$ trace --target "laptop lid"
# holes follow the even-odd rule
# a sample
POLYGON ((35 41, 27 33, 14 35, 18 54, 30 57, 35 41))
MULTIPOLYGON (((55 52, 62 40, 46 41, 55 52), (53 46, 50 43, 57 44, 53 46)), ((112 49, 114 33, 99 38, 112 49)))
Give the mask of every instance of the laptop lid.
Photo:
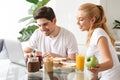
POLYGON ((5 39, 4 41, 6 49, 8 53, 9 58, 11 62, 21 65, 26 66, 26 64, 23 51, 22 48, 22 46, 20 42, 16 40, 9 40, 5 39))

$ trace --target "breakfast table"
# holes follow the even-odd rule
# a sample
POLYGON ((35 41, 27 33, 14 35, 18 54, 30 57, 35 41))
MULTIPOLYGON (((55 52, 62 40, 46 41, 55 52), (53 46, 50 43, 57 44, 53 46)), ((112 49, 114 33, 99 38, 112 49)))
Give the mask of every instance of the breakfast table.
POLYGON ((80 72, 76 72, 75 67, 75 63, 70 63, 58 64, 54 64, 54 67, 53 72, 46 72, 45 73, 44 68, 40 69, 38 72, 30 73, 28 72, 26 67, 24 66, 13 63, 9 60, 7 59, 3 59, 5 60, 0 60, 0 80, 87 80, 86 76, 85 76, 84 72, 78 73, 80 72))

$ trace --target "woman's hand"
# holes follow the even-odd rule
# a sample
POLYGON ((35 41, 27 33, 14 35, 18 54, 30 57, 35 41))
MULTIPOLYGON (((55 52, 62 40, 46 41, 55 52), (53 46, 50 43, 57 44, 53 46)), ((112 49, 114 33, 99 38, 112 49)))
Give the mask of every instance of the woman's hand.
POLYGON ((92 73, 90 80, 98 80, 98 74, 99 70, 99 66, 98 64, 95 68, 93 67, 87 69, 92 73))

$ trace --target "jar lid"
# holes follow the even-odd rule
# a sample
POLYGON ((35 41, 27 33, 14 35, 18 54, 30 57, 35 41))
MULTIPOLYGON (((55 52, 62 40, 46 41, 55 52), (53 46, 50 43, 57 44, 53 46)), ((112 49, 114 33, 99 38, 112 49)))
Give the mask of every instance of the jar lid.
POLYGON ((30 57, 29 59, 28 57, 28 62, 38 62, 39 61, 38 57, 30 57))

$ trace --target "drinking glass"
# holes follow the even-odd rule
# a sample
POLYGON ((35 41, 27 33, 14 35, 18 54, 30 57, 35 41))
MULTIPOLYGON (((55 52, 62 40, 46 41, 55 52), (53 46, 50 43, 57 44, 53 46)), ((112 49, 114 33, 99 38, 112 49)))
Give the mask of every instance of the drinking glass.
POLYGON ((84 70, 84 62, 85 56, 82 54, 76 54, 76 70, 79 71, 83 72, 84 70))
POLYGON ((84 64, 85 56, 87 48, 86 45, 79 45, 78 48, 78 53, 76 55, 76 71, 81 72, 85 71, 84 70, 84 64))

